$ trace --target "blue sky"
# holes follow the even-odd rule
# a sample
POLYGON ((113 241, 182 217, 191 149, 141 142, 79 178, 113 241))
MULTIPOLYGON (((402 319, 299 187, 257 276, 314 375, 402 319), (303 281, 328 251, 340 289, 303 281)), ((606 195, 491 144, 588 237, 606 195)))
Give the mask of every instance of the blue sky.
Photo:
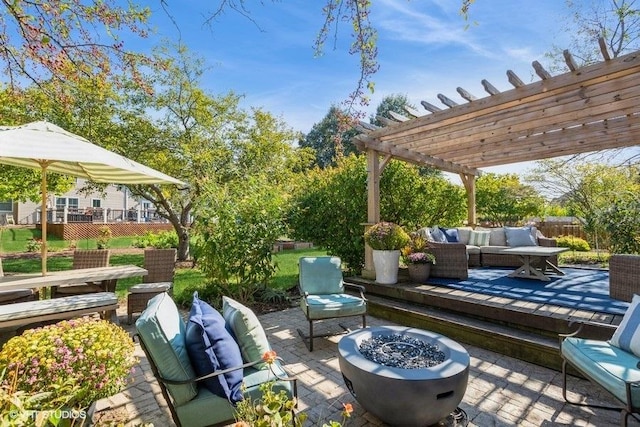
MULTIPOLYGON (((376 89, 367 112, 371 113, 386 94, 404 94, 422 112, 427 113, 420 105, 421 99, 442 107, 436 95, 441 93, 457 102, 466 102, 455 92, 458 85, 478 97, 486 96, 480 82, 486 78, 499 90, 511 89, 505 73, 510 68, 527 83, 533 80, 532 60, 548 63, 543 55, 554 46, 568 47, 565 1, 561 0, 516 1, 512 0, 478 0, 472 5, 469 23, 459 15, 460 0, 374 0, 371 18, 380 33, 378 42, 380 70, 374 77, 376 89)), ((323 118, 332 104, 340 104, 355 87, 359 70, 357 59, 347 53, 351 40, 349 24, 340 27, 336 49, 328 42, 323 56, 314 58, 313 43, 323 21, 321 10, 324 0, 246 1, 253 21, 229 10, 209 27, 204 24, 205 15, 217 5, 218 1, 186 0, 167 2, 180 31, 170 23, 156 0, 146 0, 154 12, 152 23, 159 31, 155 37, 180 38, 190 49, 203 57, 210 68, 203 79, 206 89, 215 94, 232 90, 245 96, 243 106, 261 107, 282 118, 294 129, 306 133, 323 118)), ((509 167, 494 169, 501 172, 522 169, 509 167)))

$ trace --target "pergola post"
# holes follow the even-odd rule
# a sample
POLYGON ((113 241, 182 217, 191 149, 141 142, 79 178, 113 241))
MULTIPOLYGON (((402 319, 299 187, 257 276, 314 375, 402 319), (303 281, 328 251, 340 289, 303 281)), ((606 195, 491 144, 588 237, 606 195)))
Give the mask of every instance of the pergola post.
MULTIPOLYGON (((379 153, 374 150, 370 149, 366 151, 367 159, 367 223, 363 224, 365 233, 372 225, 380 221, 380 181, 381 169, 379 159, 379 153)), ((375 280, 375 270, 373 264, 372 250, 365 242, 365 264, 361 274, 363 278, 375 280)))
POLYGON ((476 214, 476 204, 475 181, 475 176, 470 174, 460 174, 461 180, 465 188, 467 194, 468 212, 468 226, 475 227, 477 219, 476 214))

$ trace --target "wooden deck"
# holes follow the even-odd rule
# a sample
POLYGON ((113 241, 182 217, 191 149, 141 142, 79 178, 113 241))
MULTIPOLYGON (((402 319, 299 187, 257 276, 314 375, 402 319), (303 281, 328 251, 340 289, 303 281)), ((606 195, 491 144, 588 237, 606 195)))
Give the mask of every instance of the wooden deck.
POLYGON ((347 278, 348 282, 360 284, 366 287, 370 314, 402 324, 432 330, 463 342, 558 370, 561 364, 558 334, 573 332, 579 322, 584 324, 581 336, 598 339, 608 339, 622 319, 622 315, 617 315, 525 301, 457 290, 430 284, 414 284, 401 275, 397 285, 383 285, 358 277, 347 278))

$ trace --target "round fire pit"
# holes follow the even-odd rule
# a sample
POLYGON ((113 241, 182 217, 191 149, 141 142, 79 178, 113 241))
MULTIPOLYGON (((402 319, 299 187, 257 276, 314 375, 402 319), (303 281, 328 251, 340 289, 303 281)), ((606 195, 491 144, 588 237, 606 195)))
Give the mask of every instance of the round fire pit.
POLYGON ((361 406, 389 425, 424 427, 435 424, 445 419, 456 410, 467 388, 470 360, 467 351, 458 343, 439 334, 414 328, 395 326, 384 326, 356 330, 342 337, 338 346, 340 367, 346 386, 361 406))

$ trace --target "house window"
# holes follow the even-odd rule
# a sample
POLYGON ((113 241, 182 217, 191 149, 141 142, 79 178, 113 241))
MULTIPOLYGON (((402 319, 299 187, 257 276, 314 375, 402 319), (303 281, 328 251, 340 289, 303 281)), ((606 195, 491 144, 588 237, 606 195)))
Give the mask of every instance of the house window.
POLYGON ((93 208, 100 208, 101 206, 101 199, 92 199, 91 202, 93 208))
POLYGON ((56 209, 60 210, 64 210, 65 206, 69 208, 70 209, 75 209, 77 210, 79 205, 78 200, 78 198, 56 198, 56 209))
POLYGON ((13 208, 13 202, 12 200, 9 200, 5 201, 0 201, 0 211, 6 211, 11 212, 13 208))

